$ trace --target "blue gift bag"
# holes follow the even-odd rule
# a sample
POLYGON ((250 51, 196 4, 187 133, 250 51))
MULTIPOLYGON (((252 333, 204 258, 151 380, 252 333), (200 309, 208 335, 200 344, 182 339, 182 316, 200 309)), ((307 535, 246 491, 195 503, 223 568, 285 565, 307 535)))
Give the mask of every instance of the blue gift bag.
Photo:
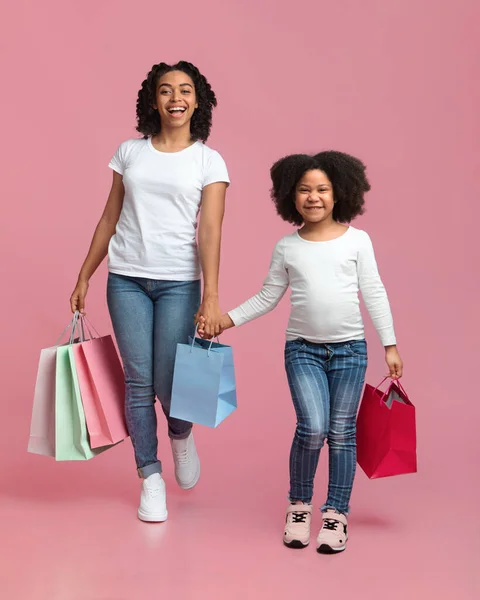
POLYGON ((197 424, 216 427, 230 414, 236 409, 237 405, 234 365, 232 347, 195 337, 189 339, 189 344, 177 344, 170 412, 170 416, 197 424))

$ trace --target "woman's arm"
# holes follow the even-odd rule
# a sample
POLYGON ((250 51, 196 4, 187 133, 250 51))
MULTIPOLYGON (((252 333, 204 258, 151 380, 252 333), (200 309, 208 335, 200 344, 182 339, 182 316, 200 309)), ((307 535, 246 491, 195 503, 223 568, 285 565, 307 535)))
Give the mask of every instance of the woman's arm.
POLYGON ((204 316, 205 337, 213 337, 220 334, 220 323, 222 315, 219 305, 218 290, 218 283, 220 260, 221 232, 225 208, 225 200, 227 183, 217 182, 205 186, 202 193, 202 201, 198 237, 200 261, 203 275, 203 294, 202 303, 196 316, 196 323, 199 323, 200 316, 204 316))
POLYGON ((110 240, 114 234, 123 204, 124 194, 123 178, 120 174, 114 171, 112 185, 104 211, 95 231, 87 256, 80 271, 75 289, 70 300, 72 312, 79 311, 84 312, 85 306, 85 297, 87 293, 90 279, 107 254, 110 240))

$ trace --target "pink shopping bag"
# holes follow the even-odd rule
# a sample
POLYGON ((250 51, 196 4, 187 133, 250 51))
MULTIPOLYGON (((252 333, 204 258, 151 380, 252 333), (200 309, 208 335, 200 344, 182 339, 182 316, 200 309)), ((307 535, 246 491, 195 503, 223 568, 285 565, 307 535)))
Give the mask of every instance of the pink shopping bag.
POLYGON ((123 370, 111 336, 93 338, 71 347, 78 377, 91 447, 96 448, 117 443, 128 437, 124 414, 125 387, 123 370))
POLYGON ((357 462, 370 479, 409 473, 415 473, 417 470, 415 409, 399 380, 392 380, 387 390, 383 392, 368 384, 366 385, 357 420, 357 462))

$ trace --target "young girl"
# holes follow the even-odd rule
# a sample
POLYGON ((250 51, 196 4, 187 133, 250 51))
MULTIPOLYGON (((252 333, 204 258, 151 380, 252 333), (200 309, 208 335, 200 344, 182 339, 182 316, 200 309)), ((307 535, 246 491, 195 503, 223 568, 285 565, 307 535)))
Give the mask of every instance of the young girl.
MULTIPOLYGON (((364 193, 371 189, 365 175, 365 166, 357 159, 344 153, 329 151, 312 156, 294 155, 279 160, 271 169, 272 197, 279 215, 285 220, 302 227, 279 241, 275 247, 269 273, 261 291, 222 318, 222 330, 243 324, 267 313, 277 305, 289 286, 291 290, 291 312, 286 335, 285 366, 297 418, 297 425, 290 456, 290 492, 283 540, 288 547, 303 548, 309 544, 314 479, 321 449, 326 439, 329 445, 329 478, 328 497, 322 508, 323 524, 317 539, 317 550, 322 553, 335 553, 345 550, 347 538, 347 518, 356 465, 356 417, 367 365, 367 348, 358 297, 360 291, 383 345, 390 377, 402 377, 402 361, 397 350, 392 317, 386 292, 379 275, 371 242, 367 232, 345 225, 363 212, 364 193)), ((200 324, 200 334, 206 336, 200 324)))
POLYGON ((192 424, 169 417, 174 362, 177 342, 186 342, 193 326, 193 317, 196 312, 204 316, 208 335, 219 334, 221 317, 218 301, 218 276, 221 232, 226 189, 230 179, 222 156, 204 144, 210 133, 213 107, 217 104, 215 95, 206 79, 193 64, 182 61, 172 66, 162 63, 153 66, 137 95, 137 128, 143 138, 127 140, 120 145, 109 164, 113 171, 113 183, 107 203, 71 298, 71 309, 84 311, 88 282, 107 254, 109 271, 107 291, 108 305, 125 372, 126 392, 126 420, 133 445, 138 473, 143 481, 138 517, 145 521, 164 521, 167 517, 166 494, 161 465, 157 457, 157 421, 154 403, 157 396, 167 419, 177 482, 184 489, 195 487, 200 475, 200 463, 192 435, 192 424), (200 271, 204 276, 203 299, 200 306, 200 271), (198 234, 199 250, 196 241, 197 217, 201 206, 201 216, 198 234))

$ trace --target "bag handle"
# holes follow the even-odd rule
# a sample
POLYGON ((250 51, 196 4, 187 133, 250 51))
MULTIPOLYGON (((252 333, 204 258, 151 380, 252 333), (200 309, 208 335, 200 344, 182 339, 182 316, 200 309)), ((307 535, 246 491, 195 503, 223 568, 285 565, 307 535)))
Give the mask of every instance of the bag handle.
POLYGON ((82 344, 85 340, 85 334, 83 326, 81 322, 80 315, 79 311, 76 311, 72 320, 72 328, 69 340, 69 345, 73 345, 75 337, 75 333, 78 332, 79 340, 82 344))
MULTIPOLYGON (((195 342, 195 338, 197 337, 198 327, 198 323, 195 328, 195 332, 193 337, 191 346, 190 351, 190 353, 192 353, 195 342)), ((207 358, 210 354, 210 351, 212 347, 213 341, 214 343, 214 338, 212 338, 210 342, 210 344, 207 350, 207 358)), ((216 340, 217 338, 217 343, 219 343, 219 338, 217 335, 216 340)))
MULTIPOLYGON (((53 346, 58 346, 60 342, 63 338, 66 332, 71 328, 71 331, 68 342, 70 345, 73 344, 73 339, 74 341, 76 331, 79 326, 79 316, 80 314, 77 310, 74 314, 72 319, 65 328, 53 346)), ((79 327, 79 333, 80 341, 84 341, 84 336, 85 338, 84 332, 82 327, 79 327)))
POLYGON ((404 388, 400 382, 399 378, 391 378, 388 376, 386 376, 375 389, 375 392, 380 388, 387 379, 391 379, 391 381, 386 390, 383 394, 380 399, 380 403, 382 404, 390 392, 391 388, 396 384, 398 388, 402 391, 406 398, 409 399, 407 393, 404 388))
POLYGON ((54 345, 54 346, 58 346, 63 337, 70 327, 72 327, 73 321, 73 319, 71 320, 65 328, 60 335, 56 341, 54 345))
POLYGON ((83 325, 85 326, 90 337, 90 339, 96 339, 94 334, 93 336, 92 332, 92 328, 96 335, 99 339, 101 336, 91 322, 87 319, 86 315, 81 315, 80 318, 82 323, 82 327, 83 325))
POLYGON ((96 339, 96 337, 101 338, 99 333, 85 315, 81 314, 79 311, 75 311, 71 320, 62 332, 54 345, 57 347, 67 331, 71 328, 68 344, 70 345, 74 343, 75 335, 78 332, 79 339, 81 343, 89 339, 96 339), (92 329, 95 332, 96 336, 92 333, 92 329), (89 337, 84 332, 86 331, 89 337))
POLYGON ((78 330, 79 341, 82 342, 92 339, 100 338, 101 336, 90 321, 86 317, 77 310, 74 314, 72 319, 65 328, 55 343, 55 347, 59 344, 67 331, 71 329, 68 343, 73 345, 74 337, 78 330), (92 332, 92 328, 96 335, 96 337, 92 332), (88 336, 84 333, 87 332, 88 336))

